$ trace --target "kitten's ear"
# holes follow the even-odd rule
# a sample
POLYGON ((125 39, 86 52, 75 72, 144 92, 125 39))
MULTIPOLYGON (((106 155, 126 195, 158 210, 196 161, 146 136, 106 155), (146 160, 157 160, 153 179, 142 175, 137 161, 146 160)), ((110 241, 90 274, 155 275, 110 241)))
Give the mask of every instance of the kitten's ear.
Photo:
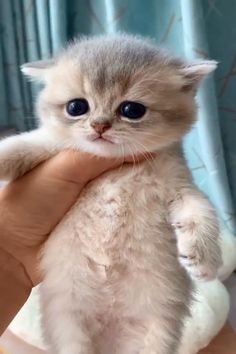
POLYGON ((44 82, 47 74, 50 69, 55 65, 55 61, 52 59, 48 60, 43 60, 27 63, 22 65, 21 67, 21 71, 27 76, 31 78, 36 81, 43 82, 44 82))
POLYGON ((189 90, 193 90, 195 91, 202 80, 209 74, 214 71, 217 67, 218 62, 211 60, 200 60, 189 64, 182 68, 180 69, 182 77, 183 75, 184 81, 183 90, 187 91, 189 90))

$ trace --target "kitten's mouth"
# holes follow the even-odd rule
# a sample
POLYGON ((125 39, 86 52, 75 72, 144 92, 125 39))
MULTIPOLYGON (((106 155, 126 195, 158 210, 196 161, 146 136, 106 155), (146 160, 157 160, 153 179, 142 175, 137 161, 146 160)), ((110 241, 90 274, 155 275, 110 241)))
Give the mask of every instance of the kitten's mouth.
POLYGON ((90 141, 95 142, 101 143, 106 142, 113 144, 115 144, 114 140, 113 142, 111 138, 103 136, 95 135, 97 136, 90 136, 89 139, 90 141))

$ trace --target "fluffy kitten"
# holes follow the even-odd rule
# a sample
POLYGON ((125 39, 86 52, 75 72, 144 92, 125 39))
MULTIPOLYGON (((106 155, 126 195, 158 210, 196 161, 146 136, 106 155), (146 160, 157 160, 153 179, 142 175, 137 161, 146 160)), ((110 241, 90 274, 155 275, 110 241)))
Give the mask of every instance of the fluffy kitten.
POLYGON ((191 281, 186 269, 193 275, 205 279, 214 278, 221 260, 218 242, 218 228, 215 213, 205 196, 194 186, 181 151, 181 139, 194 122, 196 113, 195 95, 199 82, 217 66, 212 60, 187 63, 172 57, 145 40, 127 35, 118 35, 113 37, 95 37, 74 42, 54 60, 23 65, 24 73, 44 83, 44 87, 38 99, 37 110, 41 125, 37 130, 6 139, 0 143, 0 177, 10 179, 15 178, 61 150, 66 148, 81 149, 100 155, 111 156, 145 154, 146 162, 107 173, 89 184, 83 191, 78 200, 56 228, 44 248, 41 263, 45 276, 42 286, 42 306, 44 329, 51 354, 177 354, 183 319, 187 316, 192 294, 191 281), (150 152, 156 152, 155 157, 150 157, 150 152))

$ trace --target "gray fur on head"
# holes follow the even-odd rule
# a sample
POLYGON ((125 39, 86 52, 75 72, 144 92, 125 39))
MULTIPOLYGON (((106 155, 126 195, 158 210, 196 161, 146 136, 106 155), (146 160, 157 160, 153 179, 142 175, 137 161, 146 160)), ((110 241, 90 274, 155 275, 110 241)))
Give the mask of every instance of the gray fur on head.
MULTIPOLYGON (((65 55, 79 61, 81 66, 100 87, 116 80, 131 75, 137 70, 150 65, 165 64, 180 69, 180 72, 193 84, 198 84, 202 79, 216 68, 218 62, 207 60, 197 60, 191 63, 186 62, 179 58, 174 57, 164 49, 157 47, 154 41, 142 37, 125 34, 118 34, 109 36, 105 35, 90 37, 83 37, 74 39, 62 53, 62 56, 65 55)), ((55 64, 55 60, 43 60, 22 65, 22 70, 26 75, 31 76, 40 80, 44 78, 43 71, 49 69, 55 64)))

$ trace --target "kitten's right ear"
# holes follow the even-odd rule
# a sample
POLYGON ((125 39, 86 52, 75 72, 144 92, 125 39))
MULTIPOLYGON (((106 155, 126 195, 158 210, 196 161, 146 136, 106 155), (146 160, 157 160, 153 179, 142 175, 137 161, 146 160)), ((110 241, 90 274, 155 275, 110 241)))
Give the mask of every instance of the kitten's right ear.
POLYGON ((48 71, 55 65, 55 61, 52 59, 48 60, 43 60, 27 63, 22 65, 21 67, 21 71, 27 76, 36 81, 43 82, 45 81, 48 71))
POLYGON ((190 91, 191 90, 196 91, 201 81, 209 74, 214 71, 217 67, 217 62, 213 60, 197 60, 194 62, 184 66, 180 71, 185 83, 184 84, 183 88, 186 92, 186 90, 190 91))

